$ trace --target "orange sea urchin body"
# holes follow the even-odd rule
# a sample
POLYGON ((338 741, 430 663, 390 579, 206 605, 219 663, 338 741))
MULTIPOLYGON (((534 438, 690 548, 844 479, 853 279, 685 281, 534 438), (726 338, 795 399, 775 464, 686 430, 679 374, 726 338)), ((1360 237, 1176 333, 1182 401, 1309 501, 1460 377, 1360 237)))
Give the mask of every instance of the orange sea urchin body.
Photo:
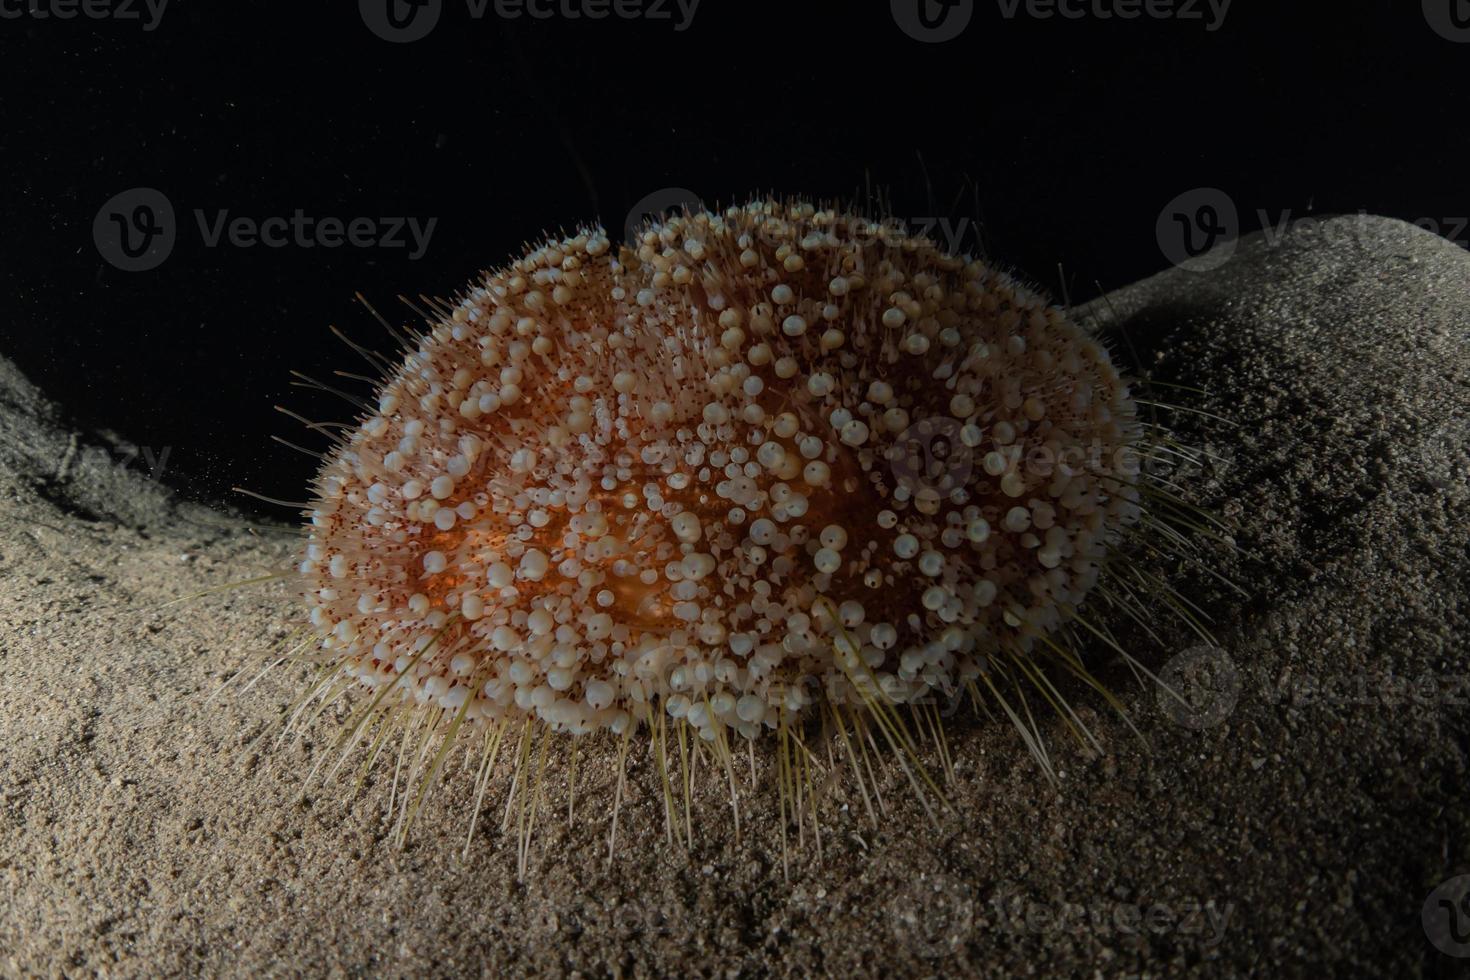
POLYGON ((619 249, 598 229, 544 245, 473 286, 422 338, 380 390, 376 409, 330 456, 320 475, 301 577, 315 630, 344 671, 381 695, 440 707, 469 723, 533 717, 560 731, 629 730, 669 714, 714 741, 734 731, 749 738, 797 718, 813 701, 908 703, 931 691, 954 692, 982 673, 997 653, 1022 654, 1069 617, 1096 583, 1103 554, 1138 512, 1134 477, 1116 461, 1140 439, 1133 401, 1103 347, 1057 308, 981 261, 947 255, 931 242, 851 214, 762 200, 719 213, 684 214, 656 224, 619 249))

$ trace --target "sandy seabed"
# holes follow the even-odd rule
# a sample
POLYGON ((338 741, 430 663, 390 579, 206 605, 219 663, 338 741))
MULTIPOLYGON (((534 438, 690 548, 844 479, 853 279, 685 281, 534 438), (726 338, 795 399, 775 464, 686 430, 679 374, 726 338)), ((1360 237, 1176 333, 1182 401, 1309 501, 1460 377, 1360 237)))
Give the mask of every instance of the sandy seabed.
MULTIPOLYGON (((0 971, 6 975, 339 974, 746 975, 1460 975, 1468 963, 1436 952, 1420 918, 1426 897, 1443 880, 1470 871, 1470 695, 1466 582, 1470 582, 1470 254, 1431 234, 1390 219, 1346 218, 1300 226, 1281 239, 1249 238, 1215 271, 1172 270, 1112 294, 1087 310, 1120 351, 1169 387, 1176 429, 1220 458, 1190 489, 1234 526, 1239 552, 1212 555, 1213 569, 1246 589, 1246 599, 1188 568, 1166 570, 1213 619, 1219 652, 1237 672, 1239 691, 1208 727, 1182 725, 1104 649, 1094 659, 1149 746, 1094 693, 1067 691, 1106 752, 1084 752, 1050 713, 1039 716, 1060 781, 1050 786, 1008 724, 963 710, 950 724, 953 812, 931 823, 895 768, 881 781, 887 813, 875 828, 851 787, 839 786, 824 813, 820 857, 809 836, 784 873, 775 794, 746 794, 737 842, 723 782, 703 779, 695 795, 693 849, 668 845, 658 785, 645 755, 633 754, 614 861, 607 861, 607 815, 617 774, 612 744, 593 741, 580 752, 576 821, 567 824, 564 770, 553 768, 526 881, 516 881, 515 834, 500 829, 505 787, 494 788, 466 858, 471 775, 452 760, 403 851, 390 843, 389 772, 377 771, 350 801, 351 778, 301 793, 303 773, 332 746, 330 726, 274 748, 282 711, 301 693, 308 669, 287 666, 206 703, 223 681, 294 630, 296 610, 282 582, 164 607, 177 596, 281 567, 291 557, 291 533, 173 498, 105 434, 71 432, 53 404, 0 360, 0 971)), ((1167 621, 1135 651, 1154 670, 1201 644, 1167 621)))

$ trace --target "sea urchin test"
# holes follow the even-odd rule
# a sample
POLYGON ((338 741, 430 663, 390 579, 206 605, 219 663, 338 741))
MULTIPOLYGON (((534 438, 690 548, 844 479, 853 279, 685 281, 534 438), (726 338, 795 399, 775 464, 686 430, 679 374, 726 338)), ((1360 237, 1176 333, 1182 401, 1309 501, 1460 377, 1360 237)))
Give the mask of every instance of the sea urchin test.
POLYGON ((1137 469, 1115 464, 1142 439, 1134 402, 1103 346, 1058 308, 982 261, 945 254, 932 242, 856 215, 762 200, 718 213, 687 213, 660 221, 623 246, 596 229, 542 245, 448 303, 382 384, 372 411, 334 447, 318 477, 300 578, 312 626, 341 686, 367 688, 358 726, 395 708, 430 713, 449 738, 473 728, 566 733, 662 733, 679 724, 714 748, 796 726, 825 707, 851 718, 974 688, 997 668, 1058 649, 1050 634, 1072 619, 1097 584, 1105 555, 1140 513, 1137 469))

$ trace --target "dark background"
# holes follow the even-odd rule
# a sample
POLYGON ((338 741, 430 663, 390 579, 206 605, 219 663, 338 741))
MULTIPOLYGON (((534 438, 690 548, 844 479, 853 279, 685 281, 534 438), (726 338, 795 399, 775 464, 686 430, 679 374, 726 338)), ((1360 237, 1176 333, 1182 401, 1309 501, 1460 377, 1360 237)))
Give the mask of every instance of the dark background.
POLYGON ((362 361, 327 332, 330 323, 384 350, 387 336, 352 298, 359 289, 399 323, 413 321, 395 295, 446 295, 542 233, 595 219, 620 229, 633 202, 668 185, 689 188, 713 205, 761 190, 862 202, 880 194, 895 215, 972 221, 962 241, 1077 303, 1166 267, 1154 226, 1167 202, 1193 187, 1218 186, 1237 204, 1243 231, 1283 217, 1363 210, 1428 221, 1463 241, 1464 228, 1470 45, 1443 39, 1416 0, 1353 4, 1236 0, 1218 31, 1197 21, 1003 18, 997 0, 976 0, 973 21, 956 41, 922 44, 901 30, 887 4, 702 0, 687 31, 666 20, 471 19, 463 0, 448 0, 436 29, 418 42, 394 45, 373 35, 355 4, 170 3, 153 31, 139 20, 41 19, 24 10, 37 0, 0 0, 13 15, 0 19, 0 349, 87 429, 110 429, 168 459, 166 478, 186 494, 208 499, 236 484, 297 500, 316 462, 268 440, 272 432, 316 448, 323 442, 270 408, 279 402, 316 419, 350 419, 347 403, 289 387, 289 372, 364 371, 362 361), (407 248, 205 247, 194 210, 263 219, 274 216, 438 218, 425 256, 411 262, 407 248), (165 262, 148 271, 123 272, 102 258, 92 222, 110 197, 138 186, 162 190, 175 210, 179 237, 165 262))

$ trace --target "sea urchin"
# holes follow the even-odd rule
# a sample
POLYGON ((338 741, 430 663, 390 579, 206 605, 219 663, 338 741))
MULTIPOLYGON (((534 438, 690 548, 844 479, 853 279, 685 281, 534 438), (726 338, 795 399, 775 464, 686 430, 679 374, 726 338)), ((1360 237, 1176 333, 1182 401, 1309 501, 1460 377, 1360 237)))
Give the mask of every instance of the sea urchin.
POLYGON ((326 668, 311 694, 322 699, 367 688, 342 737, 347 748, 410 726, 423 733, 425 785, 465 729, 485 732, 480 792, 504 733, 527 740, 604 731, 653 739, 668 798, 666 740, 671 725, 728 765, 733 739, 792 732, 817 713, 846 733, 870 725, 906 755, 911 741, 898 707, 985 689, 1005 701, 994 677, 1023 678, 1056 703, 1038 662, 1051 657, 1081 667, 1057 633, 1097 587, 1109 553, 1141 515, 1137 451, 1145 437, 1133 398, 1102 344, 1058 308, 983 261, 950 255, 895 226, 809 205, 762 200, 718 213, 684 213, 651 225, 622 247, 597 228, 542 245, 433 311, 429 326, 388 370, 373 407, 330 453, 317 479, 299 580, 326 668))

